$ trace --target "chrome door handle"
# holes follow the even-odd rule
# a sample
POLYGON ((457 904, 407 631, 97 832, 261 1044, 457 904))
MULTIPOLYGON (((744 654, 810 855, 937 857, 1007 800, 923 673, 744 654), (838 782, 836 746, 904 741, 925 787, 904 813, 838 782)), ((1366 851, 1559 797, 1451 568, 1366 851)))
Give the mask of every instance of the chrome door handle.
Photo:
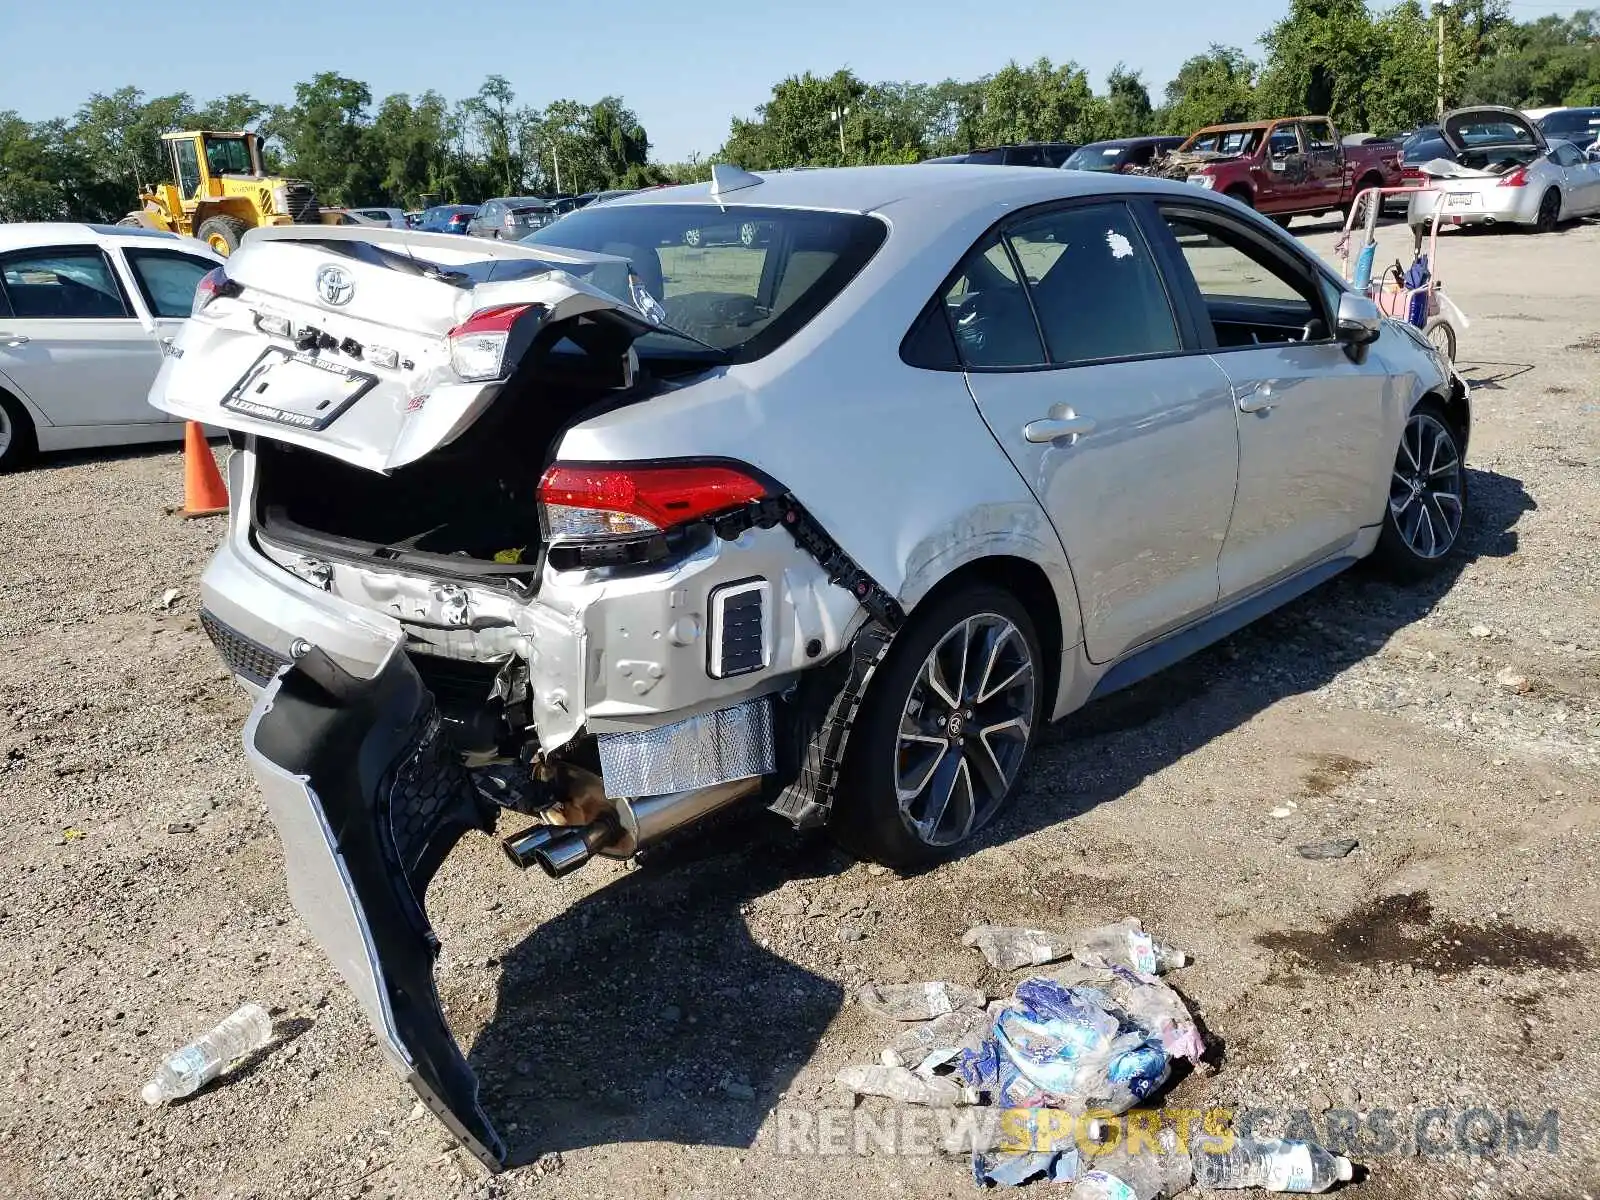
POLYGON ((1092 418, 1074 414, 1069 409, 1064 412, 1071 415, 1054 415, 1029 422, 1024 429, 1024 438, 1031 443, 1049 443, 1064 438, 1069 438, 1073 441, 1094 431, 1096 423, 1092 418))
POLYGON ((1275 407, 1276 402, 1271 382, 1255 385, 1250 391, 1240 394, 1237 403, 1239 411, 1245 413, 1255 413, 1268 411, 1275 407))
POLYGON ((18 347, 29 343, 31 339, 27 335, 19 334, 10 334, 0 333, 0 338, 6 347, 18 347))

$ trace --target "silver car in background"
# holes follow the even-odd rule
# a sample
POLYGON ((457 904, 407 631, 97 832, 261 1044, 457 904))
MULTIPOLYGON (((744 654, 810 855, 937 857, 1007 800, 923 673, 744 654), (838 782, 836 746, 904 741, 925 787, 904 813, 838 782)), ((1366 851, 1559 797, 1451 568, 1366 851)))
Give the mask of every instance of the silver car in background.
POLYGON ((853 851, 896 865, 923 863, 963 848, 1015 797, 1043 725, 1192 653, 1371 555, 1403 579, 1437 569, 1462 539, 1470 410, 1465 386, 1414 328, 1388 321, 1296 242, 1253 212, 1180 183, 1077 172, 985 167, 881 167, 751 174, 719 165, 710 184, 646 192, 578 210, 517 244, 384 230, 279 228, 252 231, 205 296, 151 394, 164 411, 232 430, 230 530, 202 579, 203 623, 232 672, 256 695, 245 751, 284 841, 291 896, 365 1009, 386 1054, 470 1150, 495 1169, 507 1153, 437 1003, 424 894, 439 864, 465 832, 509 824, 508 855, 559 877, 596 855, 626 856, 730 803, 757 796, 797 827, 826 826, 853 851), (759 226, 760 244, 686 245, 685 233, 726 224, 759 226))
POLYGON ((1423 234, 1438 210, 1441 226, 1517 224, 1549 232, 1565 221, 1600 211, 1600 156, 1586 153, 1569 142, 1550 139, 1519 110, 1497 107, 1477 107, 1448 113, 1440 123, 1438 137, 1454 156, 1421 164, 1420 169, 1430 190, 1411 196, 1407 219, 1414 233, 1423 234))

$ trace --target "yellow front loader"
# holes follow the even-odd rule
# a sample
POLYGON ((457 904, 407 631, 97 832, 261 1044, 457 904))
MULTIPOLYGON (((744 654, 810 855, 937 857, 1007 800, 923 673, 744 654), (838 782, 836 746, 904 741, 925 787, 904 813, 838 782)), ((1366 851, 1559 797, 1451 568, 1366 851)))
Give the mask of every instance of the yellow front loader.
MULTIPOLYGON (((304 181, 268 176, 262 166, 260 137, 247 132, 184 131, 162 135, 174 182, 161 183, 140 195, 141 207, 118 224, 159 229, 199 238, 224 257, 237 248, 246 230, 263 225, 322 223, 326 220, 311 186, 304 181)), ((329 213, 328 221, 337 221, 337 216, 329 213)))

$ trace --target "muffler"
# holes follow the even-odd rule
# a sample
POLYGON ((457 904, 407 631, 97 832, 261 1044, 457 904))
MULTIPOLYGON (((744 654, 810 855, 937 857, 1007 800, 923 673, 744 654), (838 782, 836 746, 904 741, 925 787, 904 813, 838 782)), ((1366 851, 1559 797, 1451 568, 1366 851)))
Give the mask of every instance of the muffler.
POLYGON ((625 859, 659 839, 757 790, 761 777, 755 776, 702 788, 634 799, 609 800, 610 810, 584 825, 539 824, 503 840, 502 846, 509 859, 522 870, 537 864, 551 878, 560 878, 577 870, 596 854, 625 859))

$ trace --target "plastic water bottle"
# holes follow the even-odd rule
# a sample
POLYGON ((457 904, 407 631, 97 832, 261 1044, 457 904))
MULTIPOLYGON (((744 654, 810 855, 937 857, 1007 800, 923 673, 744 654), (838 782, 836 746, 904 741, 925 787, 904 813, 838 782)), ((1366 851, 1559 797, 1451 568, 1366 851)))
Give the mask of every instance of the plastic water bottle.
POLYGON ((1353 1177, 1353 1166, 1349 1159, 1332 1153, 1312 1143, 1274 1140, 1254 1141, 1236 1140, 1232 1149, 1224 1153, 1212 1153, 1197 1147, 1192 1155, 1196 1181, 1202 1188, 1225 1189, 1263 1188, 1274 1192, 1319 1193, 1353 1177))
POLYGON ((857 997, 864 1008, 883 1019, 904 1022, 926 1021, 963 1009, 981 1010, 987 1003, 987 995, 979 990, 949 983, 933 981, 924 983, 886 984, 867 983, 858 991, 857 997))
POLYGON ((1169 1128, 1159 1134, 1159 1148, 1143 1145, 1135 1152, 1129 1152, 1125 1138, 1112 1148, 1101 1152, 1081 1168, 1070 1196, 1072 1200, 1153 1200, 1177 1195, 1189 1186, 1193 1172, 1193 1163, 1179 1148, 1175 1131, 1169 1128))
POLYGON ((878 1096, 902 1102, 941 1108, 948 1108, 980 1103, 983 1094, 948 1077, 926 1077, 902 1066, 881 1066, 849 1066, 835 1076, 837 1084, 860 1096, 878 1096))
POLYGON ((147 1105, 156 1106, 192 1094, 218 1076, 227 1066, 268 1043, 272 1037, 272 1021, 262 1006, 253 1003, 244 1005, 203 1036, 167 1057, 140 1093, 147 1105))
POLYGON ((1072 954, 1075 959, 1090 964, 1120 965, 1146 975, 1156 975, 1188 965, 1188 955, 1157 943, 1144 931, 1138 918, 1130 917, 1116 924, 1089 929, 1077 933, 1072 940, 1072 954))
POLYGON ((962 938, 963 945, 979 950, 991 966, 999 970, 1015 970, 1023 967, 1045 965, 1068 957, 1072 952, 1071 941, 1064 936, 1037 929, 985 925, 969 929, 962 938))

